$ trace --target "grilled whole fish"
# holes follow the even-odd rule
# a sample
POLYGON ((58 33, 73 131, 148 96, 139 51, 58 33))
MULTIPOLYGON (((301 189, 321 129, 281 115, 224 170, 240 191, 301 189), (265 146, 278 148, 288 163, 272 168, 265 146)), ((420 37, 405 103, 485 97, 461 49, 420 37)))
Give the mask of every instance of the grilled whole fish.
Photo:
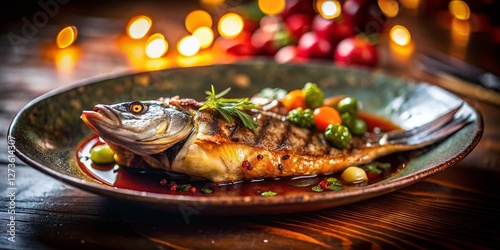
POLYGON ((378 157, 406 149, 397 145, 387 145, 375 147, 365 147, 360 138, 354 137, 348 148, 340 150, 329 145, 322 133, 296 126, 277 113, 257 110, 248 112, 259 125, 255 133, 247 128, 237 119, 228 123, 217 111, 210 109, 198 110, 203 104, 191 99, 181 99, 176 97, 157 101, 129 102, 110 105, 97 104, 92 111, 83 111, 81 119, 115 151, 117 163, 122 166, 140 168, 153 168, 182 173, 195 177, 205 178, 214 182, 229 182, 276 177, 286 177, 339 172, 349 166, 367 163, 378 157))

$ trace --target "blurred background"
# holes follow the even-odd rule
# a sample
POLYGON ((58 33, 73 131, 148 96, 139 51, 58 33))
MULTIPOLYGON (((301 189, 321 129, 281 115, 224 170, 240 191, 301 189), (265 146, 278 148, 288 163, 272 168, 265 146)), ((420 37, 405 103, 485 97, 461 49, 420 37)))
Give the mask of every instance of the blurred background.
POLYGON ((500 50, 500 16, 496 14, 500 7, 498 1, 490 0, 465 1, 457 0, 251 0, 132 1, 23 0, 12 2, 0 10, 0 83, 6 87, 18 88, 26 84, 34 84, 30 88, 40 94, 51 89, 91 77, 113 73, 117 74, 174 67, 187 67, 262 58, 283 63, 291 62, 306 63, 313 60, 334 64, 379 69, 399 75, 420 76, 421 66, 417 60, 421 54, 438 55, 442 53, 453 58, 470 63, 484 70, 500 73, 496 64, 500 50))

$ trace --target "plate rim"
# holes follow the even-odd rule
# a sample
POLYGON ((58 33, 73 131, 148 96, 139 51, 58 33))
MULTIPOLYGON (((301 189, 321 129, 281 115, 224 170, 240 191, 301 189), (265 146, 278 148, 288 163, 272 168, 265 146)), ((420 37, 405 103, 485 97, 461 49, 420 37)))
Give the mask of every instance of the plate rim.
MULTIPOLYGON (((474 149, 481 139, 484 129, 484 124, 482 114, 466 100, 458 96, 454 93, 439 86, 426 82, 413 79, 402 78, 405 84, 415 81, 410 84, 424 84, 436 87, 462 101, 475 113, 477 125, 471 143, 450 159, 427 170, 415 172, 397 179, 358 188, 355 188, 341 192, 329 192, 305 194, 293 194, 269 197, 255 196, 208 196, 200 197, 154 193, 113 187, 96 183, 61 173, 29 157, 23 152, 16 149, 15 154, 18 158, 29 166, 68 185, 77 187, 86 191, 111 198, 115 195, 119 195, 121 199, 139 201, 170 206, 187 205, 195 203, 205 204, 212 207, 225 207, 229 206, 250 207, 257 205, 297 205, 313 202, 326 202, 331 203, 348 197, 366 195, 370 198, 398 190, 440 172, 454 165, 463 159, 474 149)), ((150 72, 167 71, 173 69, 171 68, 161 70, 137 72, 114 73, 91 77, 71 84, 54 89, 33 99, 18 111, 8 127, 7 138, 12 137, 15 128, 24 113, 33 106, 49 98, 82 86, 93 84, 103 81, 150 72)), ((396 76, 382 71, 371 71, 360 68, 328 65, 335 68, 362 71, 371 74, 381 74, 392 78, 396 76)), ((325 64, 306 64, 288 63, 292 65, 299 65, 307 67, 321 66, 325 67, 325 64)), ((221 64, 198 66, 199 67, 228 66, 233 64, 221 64)), ((255 65, 255 61, 235 63, 239 65, 255 65)), ((365 200, 366 197, 358 200, 365 200)), ((77 157, 73 155, 71 159, 77 157)))

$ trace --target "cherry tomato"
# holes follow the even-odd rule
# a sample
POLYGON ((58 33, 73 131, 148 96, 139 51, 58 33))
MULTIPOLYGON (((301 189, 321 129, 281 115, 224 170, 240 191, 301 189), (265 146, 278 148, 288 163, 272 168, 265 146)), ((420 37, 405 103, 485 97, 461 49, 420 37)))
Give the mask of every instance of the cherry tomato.
POLYGON ((289 110, 292 110, 298 108, 306 109, 305 96, 304 92, 300 89, 296 89, 298 90, 293 90, 286 94, 282 101, 283 105, 289 110))
POLYGON ((342 122, 340 115, 337 110, 331 107, 327 106, 322 106, 317 108, 316 108, 313 113, 314 115, 314 119, 316 128, 320 131, 325 131, 329 124, 341 124, 342 122))
POLYGON ((355 36, 357 37, 350 37, 343 40, 339 43, 335 51, 334 55, 334 59, 337 64, 342 65, 354 65, 367 67, 372 68, 378 66, 378 52, 376 46, 368 41, 368 40, 361 37, 355 36))

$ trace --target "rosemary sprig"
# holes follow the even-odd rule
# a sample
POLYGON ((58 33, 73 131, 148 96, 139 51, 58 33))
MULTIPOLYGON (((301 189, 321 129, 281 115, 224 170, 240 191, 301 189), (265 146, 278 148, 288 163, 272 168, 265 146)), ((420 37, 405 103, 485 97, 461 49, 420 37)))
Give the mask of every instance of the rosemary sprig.
POLYGON ((211 91, 206 91, 207 96, 205 104, 198 109, 201 110, 208 108, 214 109, 222 115, 226 121, 231 122, 233 117, 239 118, 245 126, 255 132, 258 126, 258 124, 251 116, 244 112, 243 110, 258 109, 258 106, 250 102, 248 98, 222 98, 230 91, 230 87, 216 95, 215 90, 213 84, 211 87, 211 91))

